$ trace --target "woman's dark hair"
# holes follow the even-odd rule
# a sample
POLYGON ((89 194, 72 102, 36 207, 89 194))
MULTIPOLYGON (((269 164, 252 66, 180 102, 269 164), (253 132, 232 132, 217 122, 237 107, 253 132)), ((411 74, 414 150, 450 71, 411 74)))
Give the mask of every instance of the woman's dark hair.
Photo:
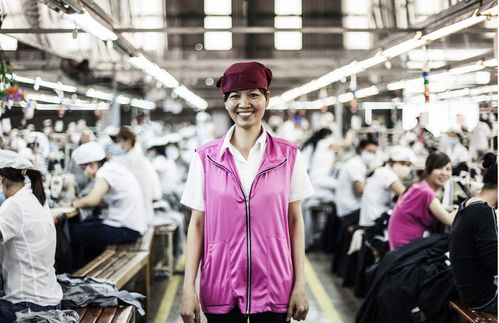
POLYGON ((361 139, 356 148, 356 152, 359 154, 369 145, 373 145, 377 146, 379 145, 378 142, 371 138, 366 138, 368 139, 361 139))
POLYGON ((148 151, 155 151, 157 155, 165 156, 166 158, 166 145, 162 145, 158 146, 150 146, 152 147, 148 148, 148 151))
POLYGON ((482 165, 485 170, 485 172, 483 176, 483 184, 484 184, 483 188, 486 189, 493 189, 497 188, 497 174, 498 170, 497 165, 497 155, 491 152, 484 154, 482 165))
MULTIPOLYGON (((224 102, 226 102, 231 92, 227 92, 229 93, 224 93, 223 98, 224 102)), ((260 88, 261 89, 257 89, 264 95, 266 95, 269 91, 266 89, 260 88)), ((235 92, 234 90, 233 92, 235 92)))
POLYGON ((328 128, 322 128, 317 131, 303 144, 302 149, 303 149, 311 144, 314 152, 319 141, 323 139, 332 134, 332 130, 328 128))
POLYGON ((445 166, 450 163, 450 159, 446 154, 439 151, 435 151, 428 156, 425 163, 425 167, 423 175, 423 179, 427 177, 431 174, 433 170, 441 168, 445 166))
MULTIPOLYGON (((43 207, 46 201, 46 198, 43 185, 43 177, 40 171, 31 169, 27 169, 25 174, 29 178, 31 182, 31 186, 33 193, 43 207)), ((0 176, 1 176, 10 181, 15 183, 24 182, 25 178, 23 174, 23 170, 8 167, 6 168, 0 168, 0 176)))

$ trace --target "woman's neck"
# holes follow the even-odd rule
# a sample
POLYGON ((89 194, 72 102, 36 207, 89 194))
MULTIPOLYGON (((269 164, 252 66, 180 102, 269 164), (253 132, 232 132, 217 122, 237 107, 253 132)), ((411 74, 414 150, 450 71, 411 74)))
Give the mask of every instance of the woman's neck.
POLYGON ((441 186, 434 183, 430 180, 427 178, 426 180, 425 178, 426 183, 436 192, 437 191, 441 188, 441 186))
POLYGON ((20 182, 15 182, 17 183, 13 183, 7 187, 5 185, 3 186, 5 197, 8 198, 14 195, 20 190, 24 187, 24 183, 20 182))
POLYGON ((495 207, 496 204, 497 206, 497 199, 498 190, 496 189, 482 189, 482 191, 476 197, 484 201, 491 207, 495 207))
POLYGON ((258 126, 252 127, 248 129, 241 128, 236 126, 234 132, 230 141, 233 146, 246 158, 247 158, 251 149, 254 145, 258 138, 261 134, 263 130, 261 124, 258 126))

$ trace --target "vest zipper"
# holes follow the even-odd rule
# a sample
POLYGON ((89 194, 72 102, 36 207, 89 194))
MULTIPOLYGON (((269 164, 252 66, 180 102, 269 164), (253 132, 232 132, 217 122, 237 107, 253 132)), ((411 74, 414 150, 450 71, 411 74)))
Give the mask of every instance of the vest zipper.
MULTIPOLYGON (((287 159, 284 160, 284 161, 277 165, 261 172, 256 175, 251 185, 250 190, 248 197, 247 198, 245 194, 242 185, 238 179, 238 184, 244 197, 245 203, 246 220, 247 248, 247 290, 246 297, 247 295, 246 311, 248 322, 250 318, 251 300, 251 234, 250 225, 251 227, 250 218, 250 203, 249 205, 250 198, 253 188, 254 183, 256 178, 281 166, 286 163, 287 159)), ((229 169, 222 165, 216 162, 207 154, 208 159, 216 165, 221 168, 225 170, 230 174, 237 180, 237 178, 229 169)))

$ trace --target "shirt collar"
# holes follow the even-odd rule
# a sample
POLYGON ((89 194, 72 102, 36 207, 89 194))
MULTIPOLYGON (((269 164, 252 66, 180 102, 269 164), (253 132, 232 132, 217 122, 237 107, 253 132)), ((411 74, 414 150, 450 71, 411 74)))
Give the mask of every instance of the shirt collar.
MULTIPOLYGON (((220 152, 220 156, 224 153, 227 148, 231 149, 235 149, 235 148, 230 142, 235 130, 235 125, 233 125, 227 132, 224 138, 224 140, 222 144, 220 152)), ((257 147, 261 148, 265 146, 267 138, 267 132, 265 128, 262 123, 262 128, 263 130, 261 135, 259 136, 254 145, 251 149, 252 150, 257 147)))

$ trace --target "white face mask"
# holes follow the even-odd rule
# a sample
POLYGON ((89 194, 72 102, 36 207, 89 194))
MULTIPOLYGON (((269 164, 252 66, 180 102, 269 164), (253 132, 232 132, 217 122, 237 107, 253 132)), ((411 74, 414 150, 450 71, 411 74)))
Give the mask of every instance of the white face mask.
POLYGON ((449 145, 452 147, 453 147, 459 143, 459 138, 455 137, 449 137, 448 140, 449 145))
POLYGON ((117 143, 112 143, 108 148, 108 154, 112 156, 117 156, 125 154, 125 152, 121 145, 117 143))
POLYGON ((392 169, 395 173, 400 179, 404 179, 409 176, 409 175, 411 171, 411 167, 409 166, 403 165, 398 163, 394 163, 392 167, 392 169))
POLYGON ((369 166, 372 162, 376 160, 377 155, 372 153, 365 151, 361 153, 361 157, 364 162, 366 166, 369 166))
POLYGON ((171 147, 171 146, 166 148, 166 154, 168 158, 172 160, 176 160, 179 156, 179 153, 177 148, 175 147, 171 147))

